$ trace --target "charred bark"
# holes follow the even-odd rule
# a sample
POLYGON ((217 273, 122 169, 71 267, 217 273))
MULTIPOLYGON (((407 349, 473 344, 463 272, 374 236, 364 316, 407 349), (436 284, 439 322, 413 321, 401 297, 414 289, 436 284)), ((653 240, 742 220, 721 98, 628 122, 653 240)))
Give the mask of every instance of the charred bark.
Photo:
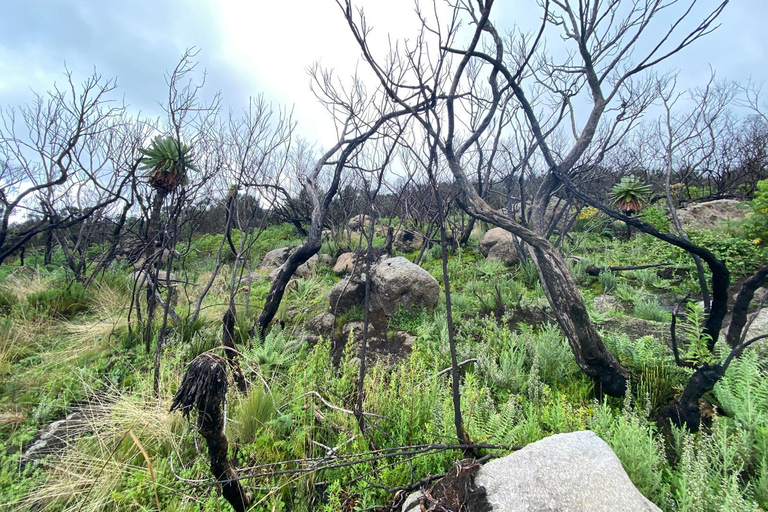
POLYGON ((222 341, 223 347, 224 345, 228 364, 234 380, 239 391, 245 394, 248 390, 247 383, 242 371, 237 357, 238 353, 236 348, 234 335, 236 322, 236 313, 234 304, 230 302, 230 306, 225 313, 223 318, 222 341))
POLYGON ((712 391, 715 385, 725 374, 730 363, 741 354, 750 344, 765 336, 759 336, 750 340, 744 340, 743 331, 747 321, 747 309, 754 296, 754 292, 761 286, 768 283, 768 265, 762 268, 755 274, 745 281, 738 295, 732 313, 731 323, 726 338, 732 349, 725 361, 721 364, 713 365, 704 364, 696 369, 687 384, 681 396, 676 399, 666 412, 672 422, 679 426, 685 425, 688 429, 694 432, 699 430, 702 419, 699 402, 707 392, 712 391))
POLYGON ((313 224, 309 238, 295 250, 290 255, 284 264, 280 267, 271 287, 266 299, 265 305, 260 314, 254 327, 257 329, 262 340, 265 337, 270 324, 278 310, 288 284, 298 267, 307 261, 320 250, 321 246, 320 239, 320 229, 313 224), (316 230, 318 236, 314 236, 316 230))
POLYGON ((178 410, 188 419, 193 409, 197 411, 197 430, 206 441, 210 460, 211 470, 215 478, 221 482, 222 494, 236 512, 243 512, 250 506, 251 498, 244 490, 228 458, 228 441, 224 432, 225 415, 223 409, 228 385, 225 362, 220 356, 204 352, 191 362, 172 403, 171 412, 178 410))

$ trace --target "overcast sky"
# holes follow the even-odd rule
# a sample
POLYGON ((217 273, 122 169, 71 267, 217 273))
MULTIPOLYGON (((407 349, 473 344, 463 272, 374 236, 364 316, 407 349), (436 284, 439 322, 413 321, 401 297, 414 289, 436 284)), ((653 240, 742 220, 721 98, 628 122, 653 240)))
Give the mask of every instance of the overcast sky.
MULTIPOLYGON (((334 0, 3 0, 0 15, 0 106, 7 107, 30 101, 33 91, 44 92, 55 82, 62 82, 65 64, 80 82, 95 69, 105 77, 117 77, 120 96, 135 110, 158 115, 157 101, 167 97, 165 73, 174 67, 186 47, 199 47, 199 67, 208 71, 207 92, 222 91, 226 107, 238 109, 246 105, 249 97, 261 94, 276 105, 293 106, 302 135, 311 140, 324 139, 330 127, 328 116, 310 92, 306 68, 318 61, 345 76, 352 73, 359 55, 334 0)), ((680 84, 687 87, 705 83, 711 65, 721 78, 768 80, 768 0, 731 0, 720 20, 722 27, 664 67, 681 73, 680 84)), ((412 0, 369 0, 358 3, 366 6, 370 22, 383 34, 404 35, 413 27, 412 0)), ((524 24, 538 16, 534 0, 497 0, 496 15, 506 20, 519 19, 524 24)), ((716 5, 716 0, 699 0, 704 5, 716 5)))

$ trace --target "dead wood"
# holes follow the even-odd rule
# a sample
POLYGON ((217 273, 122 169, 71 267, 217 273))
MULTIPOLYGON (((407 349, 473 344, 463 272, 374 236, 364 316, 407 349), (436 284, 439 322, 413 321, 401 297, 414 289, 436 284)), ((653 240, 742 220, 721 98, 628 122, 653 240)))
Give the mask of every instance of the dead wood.
POLYGON ((492 507, 487 498, 485 488, 475 486, 475 476, 481 465, 477 460, 466 459, 457 462, 445 476, 433 484, 429 490, 425 491, 419 503, 421 510, 428 512, 490 512, 492 507))
POLYGON ((209 353, 203 353, 194 359, 190 364, 172 403, 171 412, 180 410, 187 419, 193 409, 197 411, 197 430, 206 441, 210 458, 211 470, 215 478, 221 483, 222 494, 236 512, 244 512, 250 505, 251 497, 244 490, 228 458, 228 442, 224 432, 225 415, 224 406, 228 385, 226 369, 227 363, 222 357, 209 353))

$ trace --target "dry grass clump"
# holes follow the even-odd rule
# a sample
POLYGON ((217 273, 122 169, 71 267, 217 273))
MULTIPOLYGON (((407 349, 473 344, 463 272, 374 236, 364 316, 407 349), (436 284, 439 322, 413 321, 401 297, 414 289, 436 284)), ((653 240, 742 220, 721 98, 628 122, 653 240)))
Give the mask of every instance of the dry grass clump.
POLYGON ((68 321, 64 323, 64 330, 72 339, 77 339, 80 344, 89 345, 107 340, 118 329, 128 327, 128 314, 131 298, 125 291, 102 283, 98 283, 88 290, 93 290, 91 311, 93 315, 86 320, 68 321))
MULTIPOLYGON (((65 452, 49 457, 42 462, 47 477, 45 482, 15 504, 25 510, 90 511, 121 510, 126 506, 126 496, 135 494, 137 501, 147 494, 153 502, 157 492, 165 492, 168 478, 159 479, 158 466, 164 464, 168 458, 181 451, 181 417, 168 413, 168 403, 158 400, 150 395, 128 395, 112 390, 101 397, 101 405, 95 404, 94 413, 88 415, 90 434, 68 447, 65 452)), ((154 508, 154 503, 136 503, 137 509, 146 506, 154 508)))

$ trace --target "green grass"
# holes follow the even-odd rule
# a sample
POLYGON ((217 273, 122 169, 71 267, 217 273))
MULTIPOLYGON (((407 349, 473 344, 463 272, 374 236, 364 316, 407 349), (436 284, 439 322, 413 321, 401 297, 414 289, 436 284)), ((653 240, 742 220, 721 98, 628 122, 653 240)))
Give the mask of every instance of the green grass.
MULTIPOLYGON (((193 325, 172 325, 161 361, 160 397, 153 396, 153 355, 128 338, 126 268, 118 268, 84 292, 66 292, 64 273, 54 269, 13 277, 5 264, 0 272, 0 334, 0 502, 13 510, 138 510, 159 508, 176 511, 229 511, 229 506, 210 485, 188 485, 211 477, 204 443, 180 415, 166 412, 188 361, 205 350, 219 351, 222 316, 229 298, 223 277, 204 300, 202 317, 193 325), (93 432, 74 443, 68 451, 19 471, 19 452, 47 422, 61 417, 97 390, 109 405, 93 422, 93 432), (37 299, 48 296, 81 298, 85 308, 75 312, 37 299)), ((768 399, 765 363, 751 352, 732 364, 727 375, 708 397, 718 412, 711 430, 693 434, 673 430, 665 440, 654 414, 681 390, 689 375, 674 365, 671 352, 658 334, 632 338, 617 327, 604 333, 605 344, 632 373, 628 399, 596 401, 592 382, 578 368, 568 343, 555 325, 513 317, 518 306, 547 308, 532 265, 507 268, 480 258, 474 249, 451 252, 449 262, 459 360, 475 359, 460 369, 464 427, 473 441, 521 446, 555 433, 592 429, 612 447, 638 489, 664 510, 741 511, 768 507, 768 399)), ((231 386, 227 402, 227 429, 234 465, 251 473, 276 471, 274 475, 243 483, 254 496, 255 510, 336 510, 353 500, 359 508, 382 506, 393 497, 390 490, 445 470, 463 454, 456 451, 436 451, 412 458, 397 454, 373 465, 369 462, 302 473, 291 470, 313 464, 324 466, 329 452, 346 460, 362 459, 370 449, 452 442, 455 438, 450 376, 437 374, 450 364, 444 297, 435 311, 399 310, 387 327, 412 333, 417 340, 409 357, 396 365, 380 362, 368 367, 363 405, 369 430, 363 435, 354 416, 359 365, 349 343, 337 367, 330 362, 331 340, 306 345, 299 333, 306 320, 328 308, 327 292, 338 278, 322 268, 287 292, 280 312, 289 320, 284 330, 274 328, 262 342, 246 335, 270 286, 266 279, 254 281, 250 295, 239 294, 236 340, 251 393, 243 397, 231 386), (245 301, 250 301, 249 317, 244 314, 245 301)), ((587 297, 607 288, 638 317, 657 321, 661 332, 669 318, 657 299, 696 288, 689 259, 642 236, 621 242, 590 231, 575 254, 583 257, 573 270, 587 297), (594 278, 584 272, 588 263, 600 266, 654 263, 665 257, 689 273, 639 271, 594 278)), ((261 234, 252 257, 255 262, 268 250, 297 241, 291 226, 276 226, 261 234)), ((201 239, 187 264, 193 282, 203 282, 213 260, 207 251, 217 240, 201 239)), ((427 257, 423 265, 443 286, 440 258, 427 257)), ((604 329, 620 326, 626 314, 621 307, 604 318, 604 329)), ((689 338, 701 325, 695 314, 689 314, 688 329, 689 338)), ((757 258, 756 253, 741 251, 730 258, 757 258)), ((362 318, 358 309, 336 322, 362 318)), ((189 311, 183 292, 177 311, 189 311)), ((723 352, 708 355, 722 360, 723 352)))

